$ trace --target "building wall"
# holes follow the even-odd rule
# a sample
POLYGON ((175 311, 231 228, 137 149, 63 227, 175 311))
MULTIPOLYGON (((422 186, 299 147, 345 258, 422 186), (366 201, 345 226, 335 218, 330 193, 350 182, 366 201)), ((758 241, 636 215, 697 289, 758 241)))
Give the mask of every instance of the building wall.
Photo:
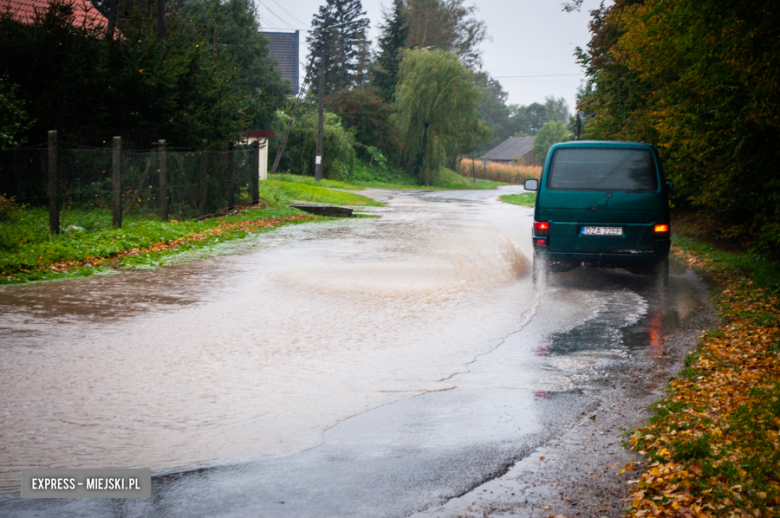
POLYGON ((300 87, 299 80, 299 31, 293 32, 261 32, 269 39, 269 53, 276 60, 277 64, 275 68, 281 72, 282 78, 289 80, 292 85, 292 91, 287 95, 292 96, 297 95, 300 87))

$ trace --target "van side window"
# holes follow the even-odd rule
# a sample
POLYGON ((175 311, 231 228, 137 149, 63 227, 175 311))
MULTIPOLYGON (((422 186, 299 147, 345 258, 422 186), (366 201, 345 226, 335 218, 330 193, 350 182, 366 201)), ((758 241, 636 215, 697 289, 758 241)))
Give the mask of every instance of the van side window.
POLYGON ((651 192, 658 190, 658 182, 655 164, 652 154, 649 150, 636 149, 598 148, 555 149, 548 175, 547 188, 554 190, 651 192))

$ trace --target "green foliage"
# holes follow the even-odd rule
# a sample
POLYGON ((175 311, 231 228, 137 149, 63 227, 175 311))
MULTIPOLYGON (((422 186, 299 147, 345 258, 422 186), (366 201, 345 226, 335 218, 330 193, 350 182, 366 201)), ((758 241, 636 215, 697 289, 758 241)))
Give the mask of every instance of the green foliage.
POLYGON ((30 117, 24 109, 24 102, 17 97, 19 85, 9 83, 7 77, 0 75, 0 149, 8 147, 12 147, 23 143, 21 136, 28 128, 32 123, 30 117))
MULTIPOLYGON (((315 78, 319 78, 324 64, 325 76, 325 92, 334 92, 365 84, 368 79, 369 44, 366 35, 369 22, 360 0, 326 0, 312 20, 312 30, 306 40, 310 54, 309 59, 313 60, 311 73, 315 78), (323 64, 323 52, 325 57, 323 64)), ((319 95, 319 83, 316 79, 312 83, 312 91, 315 96, 319 95)))
POLYGON ((458 147, 479 131, 476 109, 480 94, 478 89, 474 86, 468 71, 459 61, 455 54, 437 50, 418 49, 404 53, 396 95, 398 110, 398 119, 407 166, 424 184, 431 185, 437 183, 439 170, 446 162, 448 151, 452 157, 457 153, 458 147))
POLYGON ((256 4, 249 0, 185 0, 182 5, 180 16, 186 20, 186 27, 197 29, 198 39, 212 45, 219 54, 237 67, 239 80, 234 86, 247 100, 238 108, 248 118, 246 129, 272 129, 276 116, 276 109, 283 105, 286 94, 292 91, 288 81, 282 80, 280 72, 273 67, 274 60, 269 54, 267 37, 260 33, 256 4))
POLYGON ((772 253, 780 253, 780 182, 775 169, 780 157, 780 41, 776 28, 780 25, 780 9, 774 0, 751 0, 737 4, 723 0, 647 0, 642 3, 624 0, 596 11, 592 24, 593 36, 586 52, 578 54, 594 87, 591 95, 582 100, 580 108, 595 114, 587 126, 586 137, 656 142, 662 152, 667 175, 675 181, 674 201, 676 206, 694 206, 706 219, 719 223, 721 236, 749 240, 755 248, 772 253))
POLYGON ((71 273, 62 273, 48 270, 48 266, 57 262, 72 261, 78 262, 103 257, 113 257, 129 250, 145 248, 180 239, 222 226, 222 231, 208 238, 156 253, 148 253, 116 258, 114 266, 125 267, 149 267, 162 265, 164 257, 180 252, 210 246, 218 242, 242 238, 248 233, 244 230, 224 227, 223 222, 233 223, 301 214, 297 210, 279 206, 242 211, 239 215, 198 221, 176 221, 164 222, 138 217, 126 217, 122 228, 114 228, 110 211, 93 209, 89 210, 68 210, 61 213, 62 227, 68 231, 50 237, 48 231, 48 211, 40 208, 25 208, 18 222, 0 222, 0 243, 16 242, 12 245, 0 247, 0 283, 8 283, 86 275, 100 271, 100 268, 85 267, 71 273))
POLYGON ((569 140, 569 134, 563 122, 559 121, 552 121, 544 124, 534 138, 534 143, 532 152, 534 157, 539 164, 544 164, 548 151, 553 144, 569 140))
POLYGON ((557 99, 552 97, 545 97, 545 104, 535 103, 526 106, 510 105, 508 108, 510 112, 509 127, 512 135, 517 136, 535 136, 546 123, 554 121, 566 122, 569 118, 568 106, 566 102, 562 97, 557 99))
POLYGON ((380 96, 386 101, 392 101, 395 93, 402 50, 406 45, 408 30, 407 19, 403 0, 394 0, 391 13, 385 13, 385 25, 380 26, 382 33, 378 41, 379 52, 371 71, 371 84, 376 87, 380 96))
POLYGON ((237 139, 244 130, 254 127, 270 127, 277 107, 283 102, 284 84, 270 66, 264 40, 258 35, 253 4, 245 0, 216 1, 190 0, 183 2, 181 10, 170 9, 166 15, 166 38, 161 40, 153 18, 127 4, 119 19, 120 38, 108 42, 100 29, 87 29, 73 25, 73 7, 55 1, 47 12, 38 14, 31 25, 18 24, 8 13, 0 14, 0 72, 19 85, 18 96, 34 123, 24 135, 30 142, 45 142, 47 130, 58 129, 63 140, 91 145, 101 145, 113 135, 121 134, 126 145, 147 148, 153 141, 164 139, 174 146, 191 147, 237 139), (240 38, 240 45, 230 38, 240 38))
POLYGON ((480 69, 482 62, 479 47, 487 36, 487 30, 484 22, 473 17, 477 10, 476 6, 466 6, 464 0, 406 0, 408 24, 407 47, 412 49, 433 47, 446 52, 454 52, 465 66, 472 70, 480 69))
POLYGON ((357 160, 354 169, 350 178, 350 182, 354 184, 369 187, 392 188, 400 188, 404 189, 415 188, 420 188, 420 184, 419 180, 413 177, 404 170, 395 168, 370 159, 369 161, 361 160, 357 160))
MULTIPOLYGON (((324 117, 323 134, 323 174, 325 178, 338 180, 347 178, 354 165, 356 155, 354 135, 342 123, 340 118, 335 113, 326 112, 324 117)), ((279 170, 301 175, 314 175, 315 165, 318 114, 311 111, 298 116, 290 133, 280 165, 279 170)), ((278 131, 283 132, 289 118, 286 114, 280 113, 278 131)), ((271 148, 271 156, 275 155, 276 149, 271 148)), ((279 146, 278 142, 274 142, 275 146, 279 146)))
POLYGON ((328 109, 339 116, 344 125, 352 129, 358 144, 357 150, 361 158, 371 159, 370 152, 366 146, 370 146, 380 151, 380 155, 396 158, 400 153, 400 142, 397 127, 392 123, 393 107, 381 98, 373 88, 356 88, 349 90, 341 90, 328 98, 328 109))
POLYGON ((0 193, 0 222, 7 221, 15 221, 20 219, 23 207, 19 206, 15 201, 15 197, 7 197, 0 193))
POLYGON ((706 258, 712 270, 729 270, 734 271, 747 278, 757 287, 764 288, 775 294, 780 294, 780 268, 777 262, 756 253, 744 252, 734 252, 716 249, 704 242, 681 235, 673 235, 673 245, 682 250, 691 251, 706 258))
POLYGON ((493 139, 482 144, 475 152, 478 156, 488 151, 504 141, 513 134, 512 122, 510 118, 510 111, 506 104, 508 95, 499 82, 484 72, 475 73, 475 83, 482 91, 482 97, 477 108, 479 119, 489 127, 493 133, 493 139))

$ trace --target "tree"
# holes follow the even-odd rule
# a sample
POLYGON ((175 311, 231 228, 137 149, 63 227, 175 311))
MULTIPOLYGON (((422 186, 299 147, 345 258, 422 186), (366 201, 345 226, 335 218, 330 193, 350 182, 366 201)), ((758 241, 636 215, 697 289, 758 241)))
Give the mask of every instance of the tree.
POLYGON ((399 153, 400 143, 397 128, 392 121, 393 110, 392 106, 378 95, 377 91, 371 88, 357 88, 350 90, 343 90, 329 97, 328 102, 329 111, 337 114, 346 126, 354 131, 359 153, 365 151, 360 148, 371 146, 378 148, 384 155, 395 161, 399 153))
MULTIPOLYGON (((368 64, 368 44, 366 36, 369 20, 365 16, 360 0, 327 0, 326 4, 320 7, 319 12, 313 16, 312 30, 306 41, 309 46, 310 58, 313 62, 312 73, 316 79, 324 68, 325 76, 325 93, 331 93, 362 84, 367 78, 366 68, 368 64)), ((314 80, 312 90, 315 95, 319 94, 318 82, 314 80)))
POLYGON ((284 98, 284 89, 278 75, 270 69, 263 41, 258 38, 253 4, 244 0, 233 0, 223 3, 202 1, 191 7, 192 22, 179 11, 170 12, 166 20, 166 40, 160 41, 157 20, 143 10, 128 9, 119 20, 122 37, 112 41, 106 40, 102 29, 90 30, 74 25, 73 7, 55 1, 46 12, 38 14, 31 24, 19 24, 8 13, 0 14, 0 72, 19 85, 18 95, 34 123, 24 136, 35 143, 45 141, 47 130, 58 129, 71 142, 100 146, 111 136, 121 134, 128 146, 148 147, 153 140, 164 139, 175 146, 192 147, 209 144, 224 145, 225 141, 238 139, 246 129, 269 126, 284 98), (240 43, 231 42, 223 32, 229 30, 244 37, 240 43))
MULTIPOLYGON (((335 113, 325 112, 323 128, 324 152, 322 165, 324 178, 345 180, 353 168, 356 153, 354 146, 354 136, 342 123, 339 117, 335 113)), ((281 171, 289 171, 295 174, 314 176, 315 172, 315 155, 318 113, 314 110, 310 109, 304 113, 299 115, 290 133, 280 165, 281 171)), ((289 115, 281 113, 278 121, 277 131, 283 132, 289 120, 289 115)), ((272 139, 271 156, 276 154, 279 144, 278 139, 272 139)))
POLYGON ((385 25, 380 26, 382 33, 379 39, 379 53, 372 69, 372 83, 377 89, 380 96, 387 101, 392 101, 396 88, 401 49, 405 48, 408 32, 407 20, 403 0, 394 0, 392 12, 384 13, 385 25))
POLYGON ((513 134, 510 117, 510 111, 506 104, 508 94, 503 89, 499 81, 491 77, 486 72, 475 73, 475 84, 482 90, 482 97, 477 108, 479 118, 492 130, 493 138, 478 148, 477 153, 488 151, 505 140, 513 134))
POLYGON ((569 140, 569 134, 563 121, 551 121, 544 124, 535 137, 532 152, 535 159, 539 164, 543 164, 550 148, 554 144, 569 140))
POLYGON ((536 135, 545 123, 553 121, 568 122, 570 116, 567 103, 562 97, 558 99, 551 97, 545 97, 545 104, 533 103, 527 106, 509 105, 510 115, 510 125, 513 135, 518 136, 536 135))
POLYGON ((513 105, 509 106, 511 122, 514 136, 532 136, 536 134, 546 121, 546 107, 538 103, 533 103, 527 106, 513 105))
POLYGON ((440 168, 446 163, 448 151, 452 154, 460 145, 468 140, 467 135, 478 130, 476 107, 480 96, 479 89, 475 86, 468 70, 458 59, 454 52, 445 52, 441 50, 416 49, 404 51, 396 94, 399 126, 407 165, 415 176, 429 186, 437 181, 440 168))
POLYGON ((238 69, 240 79, 235 88, 251 98, 251 103, 246 107, 249 127, 256 129, 267 129, 273 127, 277 109, 283 105, 286 93, 290 91, 290 86, 282 80, 280 72, 274 68, 272 59, 269 53, 267 37, 260 33, 256 4, 249 0, 184 0, 181 6, 181 15, 187 20, 187 24, 210 43, 219 52, 229 58, 238 69))
POLYGON ((675 181, 675 204, 697 210, 722 236, 739 238, 767 251, 780 254, 780 181, 776 173, 780 155, 780 48, 780 8, 773 0, 752 0, 736 3, 725 0, 646 0, 642 2, 621 0, 595 11, 591 25, 592 38, 586 51, 580 50, 579 57, 593 86, 592 93, 577 108, 595 113, 587 127, 586 137, 640 140, 656 143, 661 151, 667 175, 675 181))
POLYGON ((570 117, 568 105, 563 97, 557 99, 553 97, 545 97, 545 121, 548 122, 552 121, 567 122, 570 117))
POLYGON ((463 64, 471 69, 478 69, 482 64, 479 46, 487 37, 487 30, 484 22, 471 17, 477 10, 476 6, 464 6, 464 0, 406 0, 407 16, 409 23, 407 44, 408 48, 434 48, 445 51, 451 51, 455 52, 463 64))
POLYGON ((24 102, 17 97, 18 85, 9 83, 6 77, 0 75, 0 149, 4 148, 17 146, 23 143, 22 135, 27 128, 31 125, 30 117, 24 109, 24 102))

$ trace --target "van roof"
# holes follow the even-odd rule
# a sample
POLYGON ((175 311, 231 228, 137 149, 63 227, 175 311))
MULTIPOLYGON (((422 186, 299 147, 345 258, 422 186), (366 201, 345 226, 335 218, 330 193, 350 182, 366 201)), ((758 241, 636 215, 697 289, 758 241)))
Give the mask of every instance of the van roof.
POLYGON ((571 141, 555 144, 553 147, 557 148, 562 147, 572 147, 595 148, 601 147, 622 148, 645 149, 655 149, 655 146, 650 144, 637 142, 621 141, 608 141, 586 140, 579 140, 575 141, 571 141))

